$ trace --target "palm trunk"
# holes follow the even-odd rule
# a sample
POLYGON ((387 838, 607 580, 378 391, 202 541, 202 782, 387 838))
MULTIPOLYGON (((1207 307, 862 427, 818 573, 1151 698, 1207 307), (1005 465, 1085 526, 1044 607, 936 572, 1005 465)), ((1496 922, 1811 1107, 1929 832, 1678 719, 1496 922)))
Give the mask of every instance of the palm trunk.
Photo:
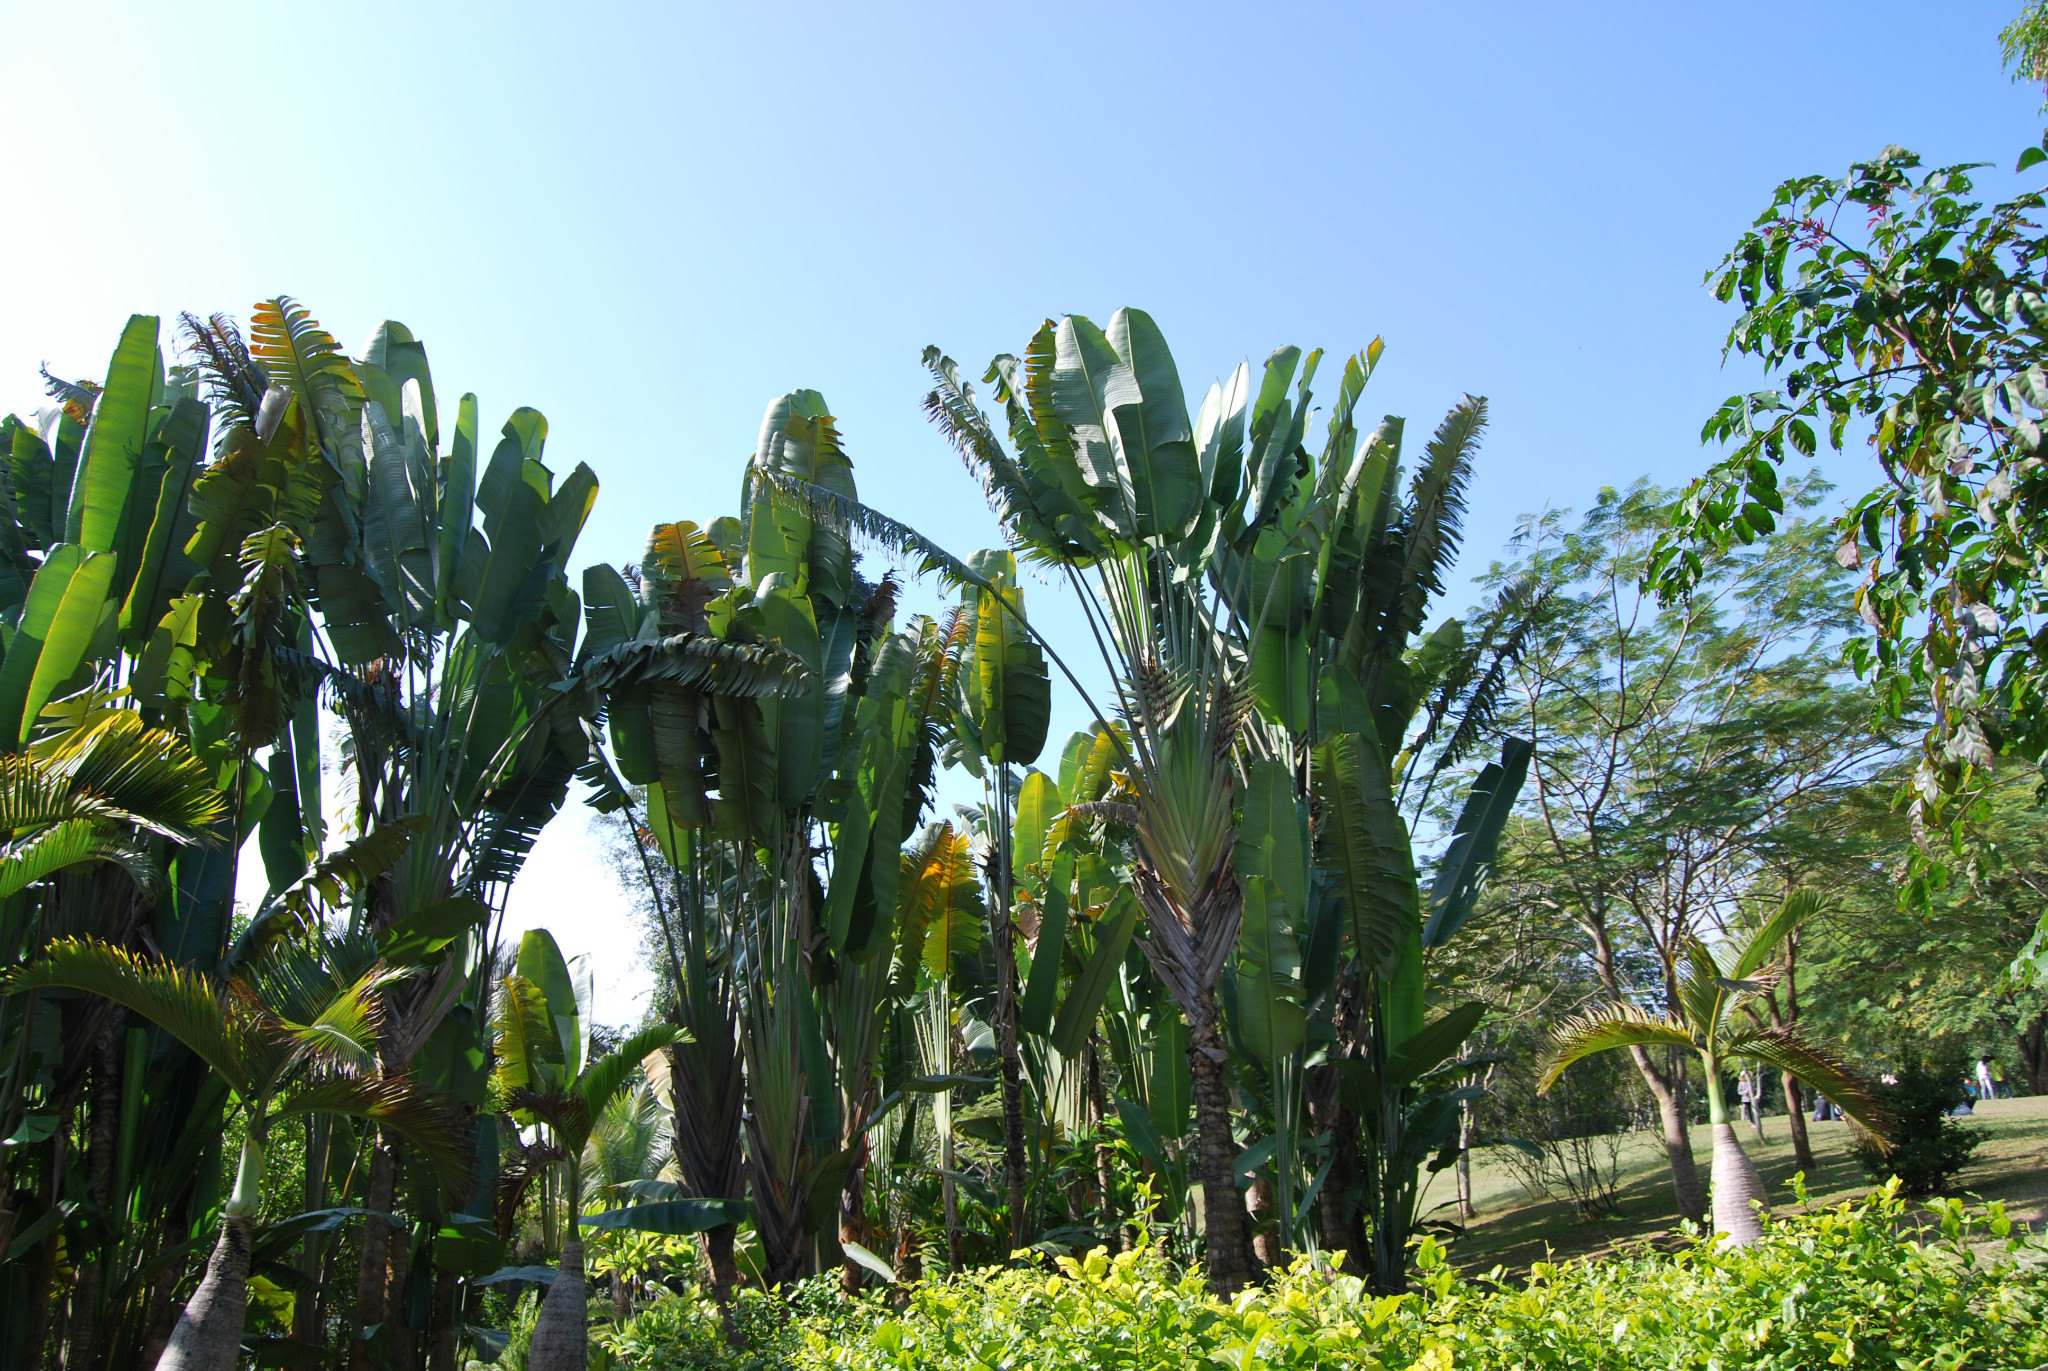
POLYGON ((1202 1187, 1207 1275, 1211 1292, 1226 1299, 1253 1280, 1247 1216, 1234 1175, 1235 1147, 1230 1118, 1230 1102, 1223 1072, 1227 1054, 1219 1027, 1212 993, 1200 1022, 1192 1024, 1189 1051, 1197 1133, 1198 1170, 1202 1187))
POLYGON ((255 1223, 252 1217, 229 1217, 222 1220, 220 1236, 198 1288, 185 1307, 156 1367, 156 1371, 235 1371, 239 1358, 246 1313, 247 1283, 255 1223))
POLYGON ((996 1017, 1004 1133, 1004 1169, 1009 1205, 1009 1249, 1015 1251, 1030 1245, 1030 1226, 1026 1206, 1027 1159, 1023 1114, 1016 961, 1014 954, 1015 930, 1010 903, 1010 856, 1008 834, 1007 768, 999 770, 996 786, 997 834, 990 866, 990 924, 994 935, 997 983, 996 1017))
POLYGON ((703 1241, 707 1264, 712 1274, 713 1297, 720 1308, 727 1344, 736 1349, 745 1345, 734 1312, 733 1303, 738 1277, 734 1251, 737 1225, 724 1224, 704 1232, 703 1241))
POLYGON ((581 1179, 577 1146, 562 1148, 568 1155, 561 1170, 566 1200, 567 1227, 555 1281, 551 1284, 538 1313, 530 1345, 527 1371, 584 1371, 588 1362, 587 1291, 580 1234, 581 1179))
POLYGON ((436 1271, 433 1301, 434 1319, 429 1341, 428 1371, 459 1371, 457 1326, 461 1322, 458 1304, 461 1294, 456 1274, 445 1271, 436 1271))
POLYGON ((1105 1244, 1112 1253, 1123 1250, 1114 1189, 1114 1166, 1104 1124, 1107 1111, 1097 1035, 1091 1034, 1086 1055, 1086 1080, 1090 1128, 1096 1140, 1095 1148, 1096 1182, 1099 1219, 1105 1244))
POLYGON ((1740 1248, 1753 1244, 1762 1236, 1758 1205, 1764 1199, 1760 1178, 1741 1145, 1736 1129, 1728 1117, 1721 1087, 1719 1062, 1709 1057, 1702 1063, 1714 1144, 1712 1170, 1713 1189, 1712 1200, 1715 1232, 1726 1235, 1728 1246, 1740 1248))
POLYGON ((1456 1171, 1458 1209, 1461 1221, 1469 1222, 1476 1216, 1472 1199, 1470 1149, 1473 1132, 1473 1118, 1470 1100, 1460 1104, 1459 1143, 1456 1171))
MULTIPOLYGON (((838 1231, 841 1243, 854 1242, 873 1250, 876 1245, 867 1223, 865 1199, 866 1169, 870 1159, 866 1132, 862 1131, 852 1142, 856 1155, 841 1189, 838 1206, 838 1231)), ((841 1289, 848 1296, 856 1295, 862 1286, 867 1270, 845 1253, 841 1251, 841 1289)))
MULTIPOLYGON (((88 1194, 106 1222, 112 1223, 115 1162, 121 1105, 121 1040, 125 1027, 125 1013, 108 1014, 93 1051, 92 1082, 88 1096, 87 1155, 88 1194)), ((100 1294, 104 1282, 107 1244, 102 1243, 78 1266, 70 1300, 70 1316, 63 1361, 65 1371, 86 1371, 96 1365, 100 1294)))
POLYGON ((569 1237, 563 1246, 557 1274, 544 1299, 533 1330, 528 1360, 529 1371, 584 1371, 588 1358, 587 1306, 588 1294, 583 1272, 583 1253, 574 1212, 569 1220, 569 1237))
POLYGON ((1726 1234, 1729 1246, 1746 1247, 1761 1237, 1761 1225, 1755 1204, 1763 1200, 1763 1190, 1759 1176, 1743 1149, 1734 1125, 1724 1121, 1713 1126, 1714 1147, 1712 1172, 1714 1225, 1717 1232, 1726 1234))
MULTIPOLYGON (((373 1371, 370 1349, 361 1331, 383 1324, 385 1317, 391 1226, 383 1220, 372 1216, 364 1221, 358 1273, 355 1316, 358 1335, 351 1343, 350 1371, 373 1371)), ((375 1213, 390 1213, 395 1190, 395 1162, 372 1125, 370 1131, 371 1157, 364 1189, 363 1207, 375 1213)))

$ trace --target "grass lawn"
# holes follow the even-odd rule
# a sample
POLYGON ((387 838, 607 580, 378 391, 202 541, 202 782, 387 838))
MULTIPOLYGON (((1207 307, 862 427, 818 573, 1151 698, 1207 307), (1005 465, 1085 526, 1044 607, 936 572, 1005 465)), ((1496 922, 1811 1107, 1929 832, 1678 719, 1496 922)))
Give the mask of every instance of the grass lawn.
MULTIPOLYGON (((1468 1271, 1483 1271, 1499 1264, 1518 1270, 1537 1260, 1598 1255, 1625 1243, 1653 1242, 1675 1236, 1676 1216, 1669 1173, 1658 1134, 1644 1131, 1625 1140, 1620 1157, 1619 1214, 1611 1219, 1581 1220, 1572 1204, 1531 1196, 1507 1164, 1483 1151, 1474 1153, 1472 1171, 1476 1217, 1452 1249, 1453 1258, 1468 1271)), ((1952 1189, 1974 1199, 2005 1201, 2009 1214, 2041 1231, 2048 1222, 2048 1096, 1986 1102, 1973 1121, 1988 1137, 1952 1189)), ((1817 1166, 1806 1182, 1814 1205, 1832 1204, 1866 1194, 1873 1185, 1851 1153, 1851 1126, 1842 1122, 1807 1124, 1817 1166)), ((1796 1170, 1786 1118, 1780 1115, 1765 1118, 1763 1144, 1746 1124, 1740 1134, 1774 1205, 1791 1206, 1790 1180, 1796 1170)), ((1436 1175, 1423 1205, 1433 1218, 1456 1220, 1454 1172, 1436 1175)), ((1708 1126, 1701 1124, 1692 1130, 1692 1145, 1704 1179, 1712 1161, 1708 1126)))

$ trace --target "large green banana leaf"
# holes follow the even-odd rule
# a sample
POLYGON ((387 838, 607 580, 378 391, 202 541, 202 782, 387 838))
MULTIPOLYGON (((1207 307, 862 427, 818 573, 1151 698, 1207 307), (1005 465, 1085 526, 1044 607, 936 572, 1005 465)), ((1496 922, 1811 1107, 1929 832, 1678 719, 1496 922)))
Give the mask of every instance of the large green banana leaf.
POLYGON ((133 491, 149 430, 152 410, 163 387, 162 359, 158 346, 159 321, 155 316, 135 315, 130 318, 109 364, 106 384, 93 409, 70 493, 64 539, 96 552, 114 552, 133 491))

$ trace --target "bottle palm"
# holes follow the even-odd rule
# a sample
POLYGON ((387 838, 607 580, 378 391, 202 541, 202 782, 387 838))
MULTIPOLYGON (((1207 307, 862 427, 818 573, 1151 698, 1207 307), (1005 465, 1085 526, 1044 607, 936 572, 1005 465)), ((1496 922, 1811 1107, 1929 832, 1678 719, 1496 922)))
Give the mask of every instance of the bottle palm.
POLYGON ((1881 1137, 1890 1123, 1877 1100, 1843 1060, 1805 1039, 1794 1028, 1764 1024, 1744 1012, 1782 973, 1781 953, 1789 936, 1820 910, 1820 899, 1814 891, 1791 892, 1776 913, 1731 947, 1712 949, 1696 937, 1686 940, 1679 996, 1661 1017, 1626 1003, 1564 1021, 1553 1033, 1538 1092, 1547 1092, 1571 1064, 1597 1052, 1634 1047, 1677 1048, 1695 1053, 1700 1061, 1713 1134, 1712 1199, 1714 1225, 1735 1246, 1748 1246, 1761 1236, 1762 1185, 1730 1119, 1721 1083, 1722 1064, 1739 1057, 1755 1058, 1801 1079, 1834 1101, 1852 1119, 1881 1137))
POLYGON ((540 1310, 529 1353, 530 1371, 581 1371, 588 1359, 587 1300, 579 1225, 586 1174, 585 1158, 595 1130, 614 1100, 632 1084, 644 1058, 677 1042, 681 1033, 665 1023, 643 1030, 603 1057, 589 1058, 589 1017, 553 938, 544 930, 532 930, 523 935, 516 972, 501 983, 497 1009, 498 1079, 520 1125, 542 1129, 559 1171, 567 1224, 558 1273, 540 1310))
POLYGON ((380 990, 411 973, 373 962, 366 945, 318 943, 274 949, 255 964, 218 978, 92 940, 70 938, 47 946, 37 960, 0 983, 9 992, 58 987, 99 995, 158 1025, 204 1061, 233 1093, 242 1114, 243 1142, 234 1190, 223 1208, 219 1240, 198 1288, 188 1302, 159 1364, 161 1371, 230 1371, 240 1355, 252 1241, 262 1197, 268 1136, 277 1121, 301 1115, 326 1114, 360 1118, 406 1137, 440 1176, 453 1182, 466 1168, 462 1135, 444 1108, 403 1078, 377 1074, 380 990))

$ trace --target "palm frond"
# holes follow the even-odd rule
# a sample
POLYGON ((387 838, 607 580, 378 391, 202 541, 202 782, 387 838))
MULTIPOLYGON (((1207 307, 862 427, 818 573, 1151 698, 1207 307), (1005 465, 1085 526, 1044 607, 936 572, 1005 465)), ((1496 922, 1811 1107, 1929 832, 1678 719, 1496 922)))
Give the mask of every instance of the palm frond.
POLYGON ((757 467, 749 473, 756 486, 772 498, 785 500, 805 512, 814 521, 830 525, 915 563, 919 574, 935 573, 952 586, 970 585, 980 589, 991 589, 986 579, 919 532, 854 499, 817 485, 757 467))
POLYGON ((474 847, 464 881, 480 900, 494 886, 499 893, 509 888, 546 825, 561 809, 576 769, 550 737, 536 762, 524 768, 509 784, 498 788, 489 795, 485 820, 474 847))
POLYGON ((309 1022, 301 1023, 279 1016, 279 1029, 300 1056, 344 1071, 362 1073, 374 1069, 379 1035, 384 1019, 381 991, 413 974, 412 969, 376 965, 334 995, 309 1022))
POLYGON ((322 1113, 362 1119, 399 1134, 427 1161, 446 1194, 459 1194, 468 1186, 473 1159, 471 1140, 454 1111, 403 1076, 325 1074, 305 1077, 288 1092, 275 1108, 279 1115, 322 1113))
POLYGON ((1711 950, 1699 938, 1688 936, 1680 944, 1681 967, 1677 980, 1678 1009, 1681 1017, 1704 1038, 1712 1037, 1742 994, 1742 987, 1728 977, 1726 970, 1711 950))
POLYGON ((187 351, 197 359, 199 370, 207 382, 209 403, 228 414, 229 426, 237 423, 254 427, 270 378, 251 356, 236 323, 224 313, 216 313, 205 320, 190 312, 181 314, 187 351))
POLYGON ((63 870, 89 862, 106 861, 121 865, 141 889, 154 892, 162 885, 162 870, 149 854, 110 829, 92 820, 68 820, 45 829, 32 837, 0 848, 0 899, 5 899, 63 870))
POLYGON ((494 1226, 499 1235, 509 1241, 513 1235, 514 1222, 528 1190, 545 1174, 547 1167, 564 1159, 561 1150, 549 1144, 536 1142, 517 1147, 510 1157, 501 1161, 498 1173, 493 1212, 494 1226))
POLYGON ((1467 395, 1452 408, 1434 434, 1413 479, 1405 509, 1399 622, 1396 631, 1404 637, 1421 629, 1429 603, 1443 588, 1442 578, 1456 558, 1461 539, 1466 490, 1477 447, 1487 421, 1486 400, 1467 395))
MULTIPOLYGON (((616 1194, 631 1186, 663 1183, 646 1180, 660 1168, 655 1164, 667 1135, 670 1110, 664 1107, 649 1084, 643 1081, 634 1089, 616 1096, 595 1122, 582 1159, 584 1172, 597 1188, 616 1194)), ((649 1062, 665 1060, 657 1053, 649 1062)))
POLYGON ((1430 779, 1463 761, 1485 738, 1518 663, 1537 629, 1545 622, 1552 591, 1531 574, 1503 588, 1478 640, 1457 671, 1445 680, 1432 701, 1423 729, 1412 745, 1417 752, 1431 745, 1452 711, 1459 716, 1432 762, 1430 779))
MULTIPOLYGON (((587 1068, 575 1086, 576 1094, 580 1097, 587 1120, 600 1116, 641 1067, 644 1058, 688 1037, 672 1025, 658 1024, 643 1030, 622 1044, 614 1051, 587 1068)), ((579 1151, 588 1136, 572 1140, 579 1151)))
POLYGON ((494 1025, 497 1031, 498 1081, 508 1091, 532 1091, 552 1089, 562 1063, 562 1047, 550 1020, 541 990, 525 978, 516 974, 503 978, 496 1000, 494 1025))
POLYGON ((1570 1065, 1597 1052, 1629 1047, 1671 1046, 1697 1051, 1699 1044, 1686 1025, 1673 1018, 1653 1015, 1631 1004, 1614 1004, 1590 1014, 1570 1016, 1558 1024, 1550 1035, 1539 1078, 1539 1093, 1546 1092, 1570 1065))
POLYGON ((213 773, 175 733, 149 727, 134 710, 113 710, 84 727, 33 748, 31 757, 64 778, 75 795, 90 797, 104 806, 104 815, 188 844, 211 844, 219 840, 211 828, 227 815, 227 799, 216 787, 213 773))
POLYGON ((1028 468, 1011 457, 998 440, 986 416, 975 401, 972 387, 960 379, 955 362, 934 347, 926 348, 923 359, 936 384, 924 399, 924 412, 957 451, 1009 535, 1040 553, 1084 564, 1104 551, 1099 539, 1092 536, 1091 518, 1063 493, 1034 481, 1028 468))
POLYGON ((144 958, 100 941, 73 938, 46 945, 35 961, 0 979, 0 988, 10 993, 40 988, 63 987, 101 996, 154 1023, 200 1057, 238 1094, 251 1099, 263 1083, 254 1078, 261 1053, 259 1018, 236 996, 222 994, 205 978, 190 968, 144 958))
POLYGON ((658 639, 628 641, 590 659, 582 669, 583 680, 593 689, 604 694, 626 685, 661 683, 733 698, 784 697, 800 693, 810 686, 809 672, 799 657, 770 643, 728 643, 707 634, 681 633, 658 639))
POLYGON ((58 401, 65 413, 73 422, 84 425, 89 422, 103 388, 100 384, 89 379, 67 381, 51 373, 46 364, 40 364, 39 371, 47 394, 58 401))
POLYGON ((1740 948, 1730 974, 1733 979, 1746 980, 1758 973, 1775 960, 1786 938, 1820 911, 1822 900, 1819 892, 1806 887, 1789 892, 1776 913, 1755 930, 1740 948))
POLYGON ((275 382, 290 388, 302 406, 324 452, 339 469, 358 466, 362 463, 359 412, 365 394, 341 346, 315 322, 307 310, 289 297, 280 296, 258 304, 252 315, 249 333, 249 352, 275 382))
POLYGON ((320 924, 322 904, 340 911, 401 858, 428 822, 425 815, 407 815, 372 830, 315 863, 305 874, 262 907, 232 951, 233 964, 253 963, 281 944, 304 936, 320 924))
POLYGON ((1750 1028, 1722 1039, 1718 1045, 1724 1055, 1756 1058, 1791 1075, 1836 1103, 1846 1115, 1883 1141, 1896 1122, 1860 1075, 1845 1060, 1830 1049, 1811 1043, 1791 1027, 1766 1026, 1750 1028))

